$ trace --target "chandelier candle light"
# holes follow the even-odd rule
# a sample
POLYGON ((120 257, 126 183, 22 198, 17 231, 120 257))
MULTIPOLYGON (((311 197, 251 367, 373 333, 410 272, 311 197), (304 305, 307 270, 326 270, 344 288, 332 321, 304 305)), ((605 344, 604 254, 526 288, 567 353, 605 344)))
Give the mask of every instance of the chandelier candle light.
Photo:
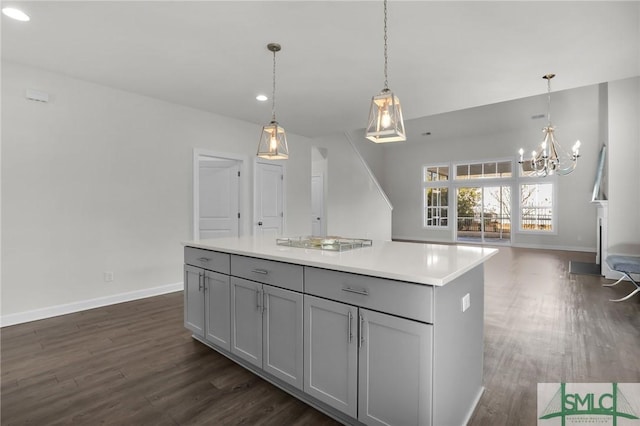
POLYGON ((554 127, 551 122, 551 80, 556 74, 548 74, 542 77, 547 80, 548 92, 548 111, 547 116, 548 122, 547 126, 543 128, 544 137, 539 152, 532 151, 531 158, 526 160, 524 158, 524 151, 521 147, 519 151, 519 162, 522 166, 523 173, 528 176, 546 176, 554 174, 562 175, 566 175, 572 172, 576 167, 579 154, 580 142, 578 139, 573 146, 571 154, 562 150, 554 136, 554 127))
POLYGON ((384 1, 384 89, 377 95, 373 96, 370 111, 368 125, 366 132, 366 138, 375 143, 397 142, 406 140, 405 132, 400 101, 388 87, 388 76, 387 69, 388 65, 387 28, 387 0, 384 1))
POLYGON ((281 51, 281 45, 277 43, 269 43, 266 48, 273 53, 273 75, 272 98, 272 121, 268 124, 263 126, 257 152, 257 156, 263 158, 273 160, 288 159, 288 148, 285 131, 276 120, 275 108, 276 76, 276 52, 281 51))

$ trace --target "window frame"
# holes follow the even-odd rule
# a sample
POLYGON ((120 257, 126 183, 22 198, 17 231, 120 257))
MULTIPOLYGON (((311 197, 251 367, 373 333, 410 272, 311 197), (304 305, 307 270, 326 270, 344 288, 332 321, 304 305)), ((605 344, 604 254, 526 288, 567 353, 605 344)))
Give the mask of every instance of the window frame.
MULTIPOLYGON (((423 164, 421 170, 421 178, 422 204, 421 208, 422 212, 422 229, 439 230, 446 230, 450 229, 451 223, 450 195, 452 186, 451 185, 451 164, 443 163, 434 163, 432 164, 423 164), (447 189, 447 201, 446 206, 439 205, 437 206, 427 206, 427 189, 447 189), (427 213, 428 209, 446 209, 447 215, 446 217, 447 225, 436 224, 427 224, 428 217, 427 213), (430 181, 426 180, 427 168, 448 168, 447 180, 442 180, 430 181)), ((438 222, 443 218, 439 215, 438 222)))
POLYGON ((517 181, 517 205, 518 211, 517 216, 518 224, 516 232, 526 235, 558 235, 558 217, 557 194, 557 176, 537 177, 529 177, 519 174, 519 177, 517 181), (551 197, 551 230, 545 230, 537 229, 531 230, 523 229, 523 218, 522 189, 522 185, 544 185, 546 184, 551 185, 552 194, 551 197))

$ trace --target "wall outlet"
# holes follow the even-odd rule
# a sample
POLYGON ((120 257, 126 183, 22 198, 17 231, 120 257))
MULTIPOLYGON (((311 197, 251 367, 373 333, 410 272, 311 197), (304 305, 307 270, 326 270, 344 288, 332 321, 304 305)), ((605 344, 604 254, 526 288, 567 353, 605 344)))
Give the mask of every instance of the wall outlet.
POLYGON ((110 272, 104 272, 103 277, 104 275, 104 282, 113 282, 114 280, 114 273, 109 271, 110 272))
POLYGON ((461 300, 462 302, 462 312, 465 312, 470 306, 470 294, 468 293, 466 295, 465 294, 461 300))

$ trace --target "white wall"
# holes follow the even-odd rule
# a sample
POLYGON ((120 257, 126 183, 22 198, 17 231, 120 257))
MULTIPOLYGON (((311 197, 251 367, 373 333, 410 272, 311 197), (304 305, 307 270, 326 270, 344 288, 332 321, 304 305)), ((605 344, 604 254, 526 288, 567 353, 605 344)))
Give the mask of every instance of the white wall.
MULTIPOLYGON (((54 307, 182 283, 182 241, 191 239, 192 221, 192 165, 194 147, 246 156, 243 198, 243 215, 248 221, 252 214, 252 163, 261 126, 211 114, 21 65, 2 62, 2 316, 4 325, 8 317, 54 307), (27 87, 50 93, 50 103, 38 103, 24 99, 27 87), (115 280, 110 284, 103 281, 104 271, 113 271, 115 280)), ((286 233, 307 235, 310 230, 310 139, 288 133, 291 159, 287 161, 286 233)), ((247 222, 243 228, 249 233, 251 228, 247 222)))
MULTIPOLYGON (((382 184, 393 203, 393 238, 449 242, 454 239, 454 225, 443 231, 422 228, 422 199, 421 172, 424 164, 476 161, 491 159, 515 159, 520 146, 528 152, 537 148, 542 139, 542 129, 546 124, 546 119, 530 119, 534 115, 547 113, 546 95, 533 97, 408 121, 405 126, 410 130, 408 142, 385 145, 382 184), (421 136, 426 131, 432 132, 431 136, 421 136)), ((571 90, 552 93, 552 120, 556 127, 556 137, 567 150, 578 139, 582 141, 581 156, 577 169, 571 174, 557 178, 558 235, 533 235, 514 232, 512 238, 513 245, 595 251, 596 241, 596 207, 590 202, 599 150, 603 142, 599 137, 599 94, 598 85, 571 90)))
POLYGON ((336 134, 313 139, 312 145, 326 149, 328 173, 327 184, 327 215, 326 222, 328 235, 379 240, 391 240, 391 208, 376 183, 363 165, 360 156, 345 134, 336 134))
POLYGON ((608 107, 609 123, 608 182, 608 242, 609 254, 619 253, 640 255, 640 174, 639 170, 640 160, 640 77, 618 81, 608 83, 608 94, 609 102, 608 107))

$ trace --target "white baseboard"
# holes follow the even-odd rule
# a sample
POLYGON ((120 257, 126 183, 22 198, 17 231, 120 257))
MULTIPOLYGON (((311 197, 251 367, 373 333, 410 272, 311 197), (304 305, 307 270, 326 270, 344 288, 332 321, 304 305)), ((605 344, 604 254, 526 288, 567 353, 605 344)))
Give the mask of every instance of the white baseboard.
MULTIPOLYGON (((574 251, 579 252, 591 252, 596 253, 596 247, 568 246, 549 245, 537 244, 517 243, 505 244, 505 245, 485 243, 484 245, 498 248, 501 246, 519 248, 525 248, 549 250, 574 251)), ((481 245, 483 244, 465 241, 463 242, 459 242, 448 240, 430 239, 428 240, 420 238, 410 237, 393 236, 392 240, 420 242, 424 243, 428 243, 453 245, 457 244, 470 245, 481 245)))
POLYGON ((517 243, 511 245, 511 247, 522 248, 540 249, 551 250, 573 251, 576 252, 589 252, 594 253, 594 263, 595 259, 596 247, 567 246, 551 246, 535 244, 529 244, 517 243))
POLYGON ((183 290, 183 282, 171 284, 129 292, 91 299, 60 305, 6 315, 0 316, 0 327, 4 327, 53 317, 86 310, 114 304, 146 298, 183 290))

